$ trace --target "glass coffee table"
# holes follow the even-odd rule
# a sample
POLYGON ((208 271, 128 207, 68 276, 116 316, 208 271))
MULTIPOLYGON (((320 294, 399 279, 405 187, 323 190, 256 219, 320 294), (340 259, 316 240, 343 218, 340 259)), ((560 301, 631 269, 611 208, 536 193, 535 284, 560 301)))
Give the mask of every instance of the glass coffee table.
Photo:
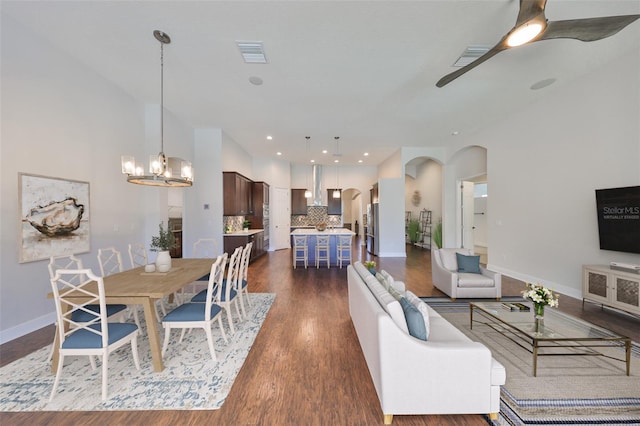
POLYGON ((552 308, 545 309, 543 320, 534 318, 532 303, 494 302, 470 302, 470 329, 476 322, 488 326, 528 351, 533 354, 533 376, 537 376, 537 360, 539 356, 600 356, 620 361, 626 363, 626 375, 630 376, 630 365, 631 339, 617 334, 564 313, 552 308), (603 354, 598 348, 610 348, 616 346, 625 348, 625 359, 603 354), (528 311, 513 310, 513 304, 528 307, 528 311))

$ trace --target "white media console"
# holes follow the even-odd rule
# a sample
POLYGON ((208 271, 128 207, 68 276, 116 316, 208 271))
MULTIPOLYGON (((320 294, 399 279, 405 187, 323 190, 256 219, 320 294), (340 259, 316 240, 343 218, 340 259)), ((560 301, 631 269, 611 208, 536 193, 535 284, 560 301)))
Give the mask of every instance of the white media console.
POLYGON ((617 269, 613 269, 610 265, 583 265, 583 301, 588 300, 619 309, 636 315, 640 315, 640 274, 617 269))

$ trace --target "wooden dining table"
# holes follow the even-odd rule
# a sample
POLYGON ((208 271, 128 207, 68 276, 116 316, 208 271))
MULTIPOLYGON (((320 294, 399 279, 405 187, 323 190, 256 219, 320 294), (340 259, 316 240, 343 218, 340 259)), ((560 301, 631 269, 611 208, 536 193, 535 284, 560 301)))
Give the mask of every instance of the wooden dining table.
MULTIPOLYGON (((103 278, 106 303, 111 304, 142 305, 144 309, 144 313, 152 358, 154 370, 159 372, 164 369, 157 321, 154 306, 157 301, 175 293, 210 272, 211 267, 215 259, 205 258, 192 259, 182 258, 172 259, 172 269, 166 273, 148 273, 144 271, 144 266, 113 274, 103 278)), ((58 333, 56 332, 52 362, 52 371, 56 370, 59 360, 58 345, 58 333)), ((80 303, 86 297, 79 294, 77 299, 80 303)), ((49 297, 53 299, 53 293, 49 293, 49 297)))

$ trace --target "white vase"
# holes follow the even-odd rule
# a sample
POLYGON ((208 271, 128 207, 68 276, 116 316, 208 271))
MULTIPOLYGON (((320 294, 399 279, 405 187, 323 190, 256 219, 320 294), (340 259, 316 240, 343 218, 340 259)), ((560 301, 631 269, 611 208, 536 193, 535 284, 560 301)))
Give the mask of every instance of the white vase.
POLYGON ((155 263, 157 272, 168 272, 171 268, 171 259, 169 251, 159 251, 155 263))

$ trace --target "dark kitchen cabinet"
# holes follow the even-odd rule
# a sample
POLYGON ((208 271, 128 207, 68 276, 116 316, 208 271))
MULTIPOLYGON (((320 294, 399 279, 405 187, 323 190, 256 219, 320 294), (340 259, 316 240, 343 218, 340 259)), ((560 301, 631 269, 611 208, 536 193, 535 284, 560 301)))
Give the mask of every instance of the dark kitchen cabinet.
POLYGON ((304 189, 291 189, 291 215, 307 215, 307 200, 304 195, 306 190, 304 189))
POLYGON ((223 172, 223 190, 224 194, 223 201, 223 214, 226 216, 244 216, 253 214, 253 182, 241 174, 234 172, 223 172))
POLYGON ((253 182, 252 187, 252 193, 253 215, 246 217, 251 223, 250 229, 265 229, 268 227, 269 201, 269 185, 264 182, 253 182))
MULTIPOLYGON (((327 208, 328 206, 327 215, 342 215, 342 198, 333 198, 334 189, 327 189, 327 201, 328 199, 327 208)), ((341 189, 337 189, 341 192, 341 189)))
POLYGON ((254 232, 256 231, 249 231, 249 233, 242 233, 226 234, 224 237, 224 251, 230 255, 232 254, 237 247, 244 247, 249 242, 253 242, 253 244, 250 256, 250 262, 259 257, 265 254, 264 235, 263 231, 254 232))

